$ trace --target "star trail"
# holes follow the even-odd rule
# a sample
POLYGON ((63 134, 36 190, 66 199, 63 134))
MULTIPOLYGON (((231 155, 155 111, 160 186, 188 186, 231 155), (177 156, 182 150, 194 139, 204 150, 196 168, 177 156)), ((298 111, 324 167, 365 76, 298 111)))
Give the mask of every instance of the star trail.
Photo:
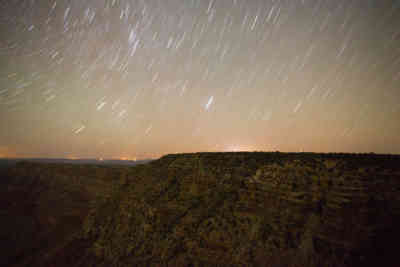
POLYGON ((148 158, 158 157, 167 153, 205 151, 288 151, 400 153, 400 1, 373 0, 131 0, 41 1, 3 0, 0 4, 0 157, 148 158))

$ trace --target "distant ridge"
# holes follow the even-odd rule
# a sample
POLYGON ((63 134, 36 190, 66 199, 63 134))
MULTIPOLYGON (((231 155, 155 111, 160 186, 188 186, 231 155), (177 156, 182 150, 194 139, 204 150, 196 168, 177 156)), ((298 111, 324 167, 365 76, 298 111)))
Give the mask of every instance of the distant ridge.
POLYGON ((130 160, 108 159, 90 159, 92 158, 84 159, 76 159, 54 158, 3 158, 5 159, 0 159, 0 161, 12 163, 22 162, 26 162, 49 163, 53 163, 76 164, 84 164, 107 165, 123 165, 134 166, 138 164, 144 164, 152 161, 152 159, 134 160, 130 160))

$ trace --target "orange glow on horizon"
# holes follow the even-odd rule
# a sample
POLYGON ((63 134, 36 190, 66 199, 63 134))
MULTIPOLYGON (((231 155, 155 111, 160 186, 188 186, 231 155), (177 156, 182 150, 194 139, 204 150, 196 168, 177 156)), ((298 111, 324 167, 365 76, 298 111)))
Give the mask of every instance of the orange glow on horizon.
POLYGON ((229 145, 231 146, 227 146, 223 151, 228 152, 242 152, 250 151, 254 151, 258 150, 251 146, 241 145, 229 145))
POLYGON ((13 158, 17 157, 17 155, 14 150, 6 146, 0 146, 0 158, 13 158))
POLYGON ((121 157, 115 158, 119 160, 130 161, 136 161, 137 159, 137 157, 123 156, 121 157))

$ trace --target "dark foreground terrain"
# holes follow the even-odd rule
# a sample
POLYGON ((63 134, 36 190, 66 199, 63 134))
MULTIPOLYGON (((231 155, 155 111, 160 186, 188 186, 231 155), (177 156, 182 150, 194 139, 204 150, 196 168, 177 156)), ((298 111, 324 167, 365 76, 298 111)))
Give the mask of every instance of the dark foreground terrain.
POLYGON ((0 198, 0 266, 248 266, 399 266, 400 258, 398 252, 400 237, 400 156, 374 154, 250 153, 205 153, 168 155, 147 164, 135 166, 105 166, 23 162, 1 169, 0 198))

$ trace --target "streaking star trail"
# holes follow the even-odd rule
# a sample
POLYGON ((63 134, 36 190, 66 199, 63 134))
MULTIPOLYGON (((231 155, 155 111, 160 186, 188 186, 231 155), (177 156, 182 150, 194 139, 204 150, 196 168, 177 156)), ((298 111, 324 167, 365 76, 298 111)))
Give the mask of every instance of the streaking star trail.
POLYGON ((223 151, 240 149, 293 151, 400 153, 400 1, 356 0, 185 0, 91 0, 81 1, 73 0, 43 1, 3 0, 0 6, 0 157, 49 157, 146 158, 174 152, 223 151))

